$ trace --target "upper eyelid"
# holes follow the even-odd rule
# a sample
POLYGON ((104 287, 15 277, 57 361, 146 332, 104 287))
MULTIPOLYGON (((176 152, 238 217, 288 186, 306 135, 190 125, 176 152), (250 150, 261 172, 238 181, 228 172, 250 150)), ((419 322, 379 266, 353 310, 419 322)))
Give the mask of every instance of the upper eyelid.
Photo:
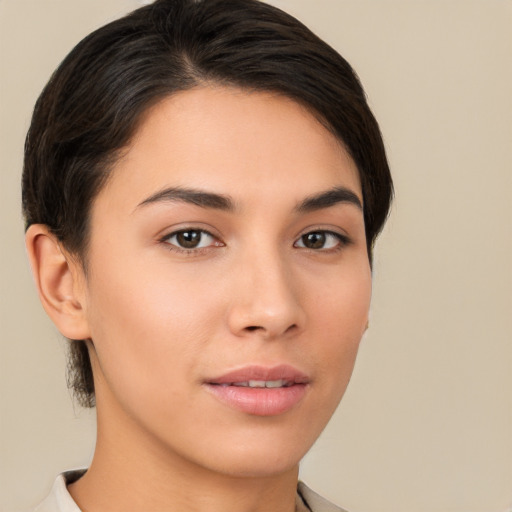
POLYGON ((184 228, 176 230, 171 231, 167 234, 162 236, 162 238, 166 239, 181 233, 189 231, 197 231, 205 234, 212 237, 213 238, 218 238, 218 237, 209 231, 205 229, 201 228, 196 228, 190 227, 192 228, 184 228))
POLYGON ((312 225, 314 226, 309 226, 301 231, 297 238, 298 239, 310 233, 320 232, 325 233, 332 234, 333 236, 337 236, 346 239, 351 239, 351 236, 345 230, 340 227, 330 227, 318 225, 312 225))
POLYGON ((312 233, 324 233, 332 236, 339 240, 340 243, 347 245, 352 243, 352 239, 347 235, 343 233, 340 233, 336 231, 327 229, 309 229, 299 236, 294 243, 295 244, 305 236, 312 233))
POLYGON ((219 235, 214 233, 212 230, 196 225, 185 225, 182 227, 177 227, 179 228, 174 227, 171 229, 167 229, 162 231, 163 234, 157 236, 158 240, 162 241, 167 239, 179 233, 187 231, 199 231, 208 235, 216 239, 220 239, 219 235))

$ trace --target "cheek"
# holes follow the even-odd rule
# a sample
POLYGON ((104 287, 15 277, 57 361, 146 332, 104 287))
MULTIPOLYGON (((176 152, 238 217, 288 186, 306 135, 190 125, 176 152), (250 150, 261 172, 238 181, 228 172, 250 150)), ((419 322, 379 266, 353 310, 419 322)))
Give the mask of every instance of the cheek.
POLYGON ((212 299, 215 293, 207 293, 210 288, 204 279, 197 279, 197 272, 191 272, 186 268, 174 268, 157 261, 125 257, 123 258, 111 258, 111 262, 104 260, 97 266, 98 271, 94 273, 89 284, 91 321, 98 327, 106 326, 119 329, 126 334, 126 329, 134 337, 139 334, 141 339, 147 338, 150 333, 171 334, 178 329, 186 331, 190 329, 194 331, 204 324, 205 318, 197 318, 203 312, 207 318, 208 304, 213 305, 212 299))
POLYGON ((339 272, 332 275, 320 276, 316 283, 311 282, 306 284, 308 290, 304 292, 304 296, 308 298, 308 308, 311 313, 311 320, 324 326, 332 333, 336 333, 336 337, 343 339, 347 338, 354 338, 359 339, 364 332, 367 324, 372 291, 371 272, 367 260, 360 258, 352 265, 340 268, 339 272))
POLYGON ((330 280, 323 293, 316 294, 310 302, 313 313, 310 317, 320 338, 312 356, 317 359, 318 366, 327 378, 326 393, 331 393, 337 400, 341 399, 350 378, 354 365, 360 341, 367 327, 369 310, 371 298, 371 271, 362 264, 360 270, 348 273, 335 280, 330 280))
POLYGON ((125 259, 121 264, 109 265, 104 262, 99 267, 100 272, 92 277, 89 287, 90 295, 89 321, 92 338, 102 371, 110 387, 123 389, 123 393, 151 394, 153 387, 163 387, 174 389, 173 383, 185 374, 194 374, 194 365, 215 329, 215 318, 219 319, 221 306, 219 295, 214 293, 215 288, 203 280, 199 283, 185 272, 175 272, 171 275, 162 275, 162 268, 149 265, 138 267, 125 259), (137 375, 137 388, 135 389, 133 375, 137 375))

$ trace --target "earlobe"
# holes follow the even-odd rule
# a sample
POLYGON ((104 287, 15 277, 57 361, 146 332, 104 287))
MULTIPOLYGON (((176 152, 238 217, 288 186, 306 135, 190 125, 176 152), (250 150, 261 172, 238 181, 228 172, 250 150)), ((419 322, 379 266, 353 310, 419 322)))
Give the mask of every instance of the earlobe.
POLYGON ((43 307, 61 333, 66 337, 72 339, 89 339, 90 335, 85 312, 85 302, 83 290, 84 286, 83 275, 78 263, 65 253, 56 237, 48 230, 47 226, 40 224, 33 224, 28 228, 25 238, 26 246, 34 279, 43 307))

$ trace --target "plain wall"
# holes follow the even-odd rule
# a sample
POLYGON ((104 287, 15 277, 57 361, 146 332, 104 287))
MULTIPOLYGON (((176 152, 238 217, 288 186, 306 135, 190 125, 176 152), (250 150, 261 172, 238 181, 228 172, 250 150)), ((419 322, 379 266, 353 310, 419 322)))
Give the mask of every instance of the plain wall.
MULTIPOLYGON (((313 488, 353 512, 503 512, 512 510, 512 6, 511 0, 271 0, 293 14, 333 45, 357 69, 383 131, 396 186, 396 199, 388 225, 377 246, 371 320, 349 389, 333 420, 302 465, 302 478, 313 488)), ((23 143, 35 99, 57 64, 77 41, 96 27, 143 3, 131 0, 0 0, 0 247, 0 344, 0 511, 28 510, 47 493, 57 472, 89 463, 94 443, 94 412, 74 408, 65 384, 64 343, 43 312, 34 289, 24 251, 20 193, 23 143)))

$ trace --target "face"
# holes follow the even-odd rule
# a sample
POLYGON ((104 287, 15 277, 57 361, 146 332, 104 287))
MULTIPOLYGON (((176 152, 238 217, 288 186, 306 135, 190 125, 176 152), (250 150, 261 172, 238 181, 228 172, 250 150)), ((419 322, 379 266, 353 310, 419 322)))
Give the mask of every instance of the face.
POLYGON ((325 426, 345 391, 366 324, 371 292, 371 277, 366 247, 361 190, 356 166, 335 138, 306 109, 281 96, 218 87, 193 89, 167 98, 149 111, 125 155, 115 166, 110 180, 95 200, 91 214, 91 235, 83 300, 90 336, 98 406, 99 432, 114 424, 124 437, 134 437, 168 456, 214 472, 238 475, 270 475, 294 468, 325 426))

